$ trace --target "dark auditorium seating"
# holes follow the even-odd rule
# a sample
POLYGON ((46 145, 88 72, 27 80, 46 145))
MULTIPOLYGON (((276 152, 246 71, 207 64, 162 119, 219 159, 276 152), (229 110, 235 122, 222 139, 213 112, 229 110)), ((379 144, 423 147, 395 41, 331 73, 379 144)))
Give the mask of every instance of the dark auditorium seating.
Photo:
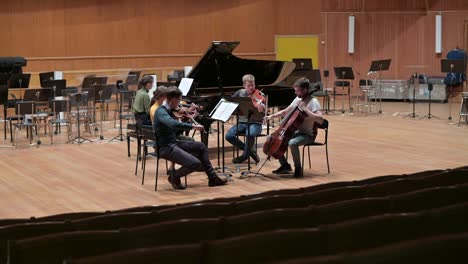
POLYGON ((360 181, 332 183, 293 190, 281 190, 233 198, 224 198, 180 205, 135 207, 116 211, 73 213, 27 219, 5 219, 0 229, 0 263, 6 263, 5 248, 9 239, 10 263, 60 263, 65 259, 83 258, 90 261, 101 257, 87 257, 104 254, 118 255, 117 251, 137 252, 146 248, 143 252, 148 256, 156 252, 163 264, 170 262, 170 252, 177 252, 168 245, 178 248, 185 243, 195 256, 200 256, 201 263, 215 263, 224 254, 223 263, 258 262, 286 260, 292 258, 327 255, 331 258, 336 258, 335 254, 350 254, 408 240, 444 234, 454 234, 468 231, 468 169, 463 168, 451 170, 438 170, 398 176, 382 176, 360 181), (294 244, 294 238, 321 245, 317 248, 294 244), (244 259, 244 254, 258 254, 254 259, 244 259), (266 252, 273 252, 277 258, 266 257, 266 252), (311 237, 300 237, 301 232, 310 233, 311 237), (278 252, 281 245, 286 249, 291 252, 278 252), (276 234, 283 232, 293 232, 282 237, 276 234), (238 254, 233 253, 241 248, 246 251, 238 254), (241 244, 233 245, 234 240, 241 244))
POLYGON ((130 263, 135 264, 152 264, 156 263, 161 264, 171 264, 175 263, 192 264, 199 264, 202 253, 202 244, 190 244, 188 245, 176 245, 152 248, 144 248, 125 251, 104 255, 85 258, 68 260, 64 264, 128 264, 130 263))
POLYGON ((468 257, 468 233, 463 233, 459 234, 454 234, 438 236, 408 241, 392 244, 374 249, 323 256, 297 259, 291 259, 284 261, 275 262, 270 264, 376 264, 395 264, 393 263, 406 264, 420 263, 429 264, 452 263, 468 263, 468 257))
POLYGON ((29 223, 12 225, 8 226, 0 227, 0 263, 6 263, 7 255, 7 242, 10 240, 15 240, 37 236, 56 233, 66 232, 71 230, 71 227, 69 223, 61 222, 43 222, 39 223, 29 223))

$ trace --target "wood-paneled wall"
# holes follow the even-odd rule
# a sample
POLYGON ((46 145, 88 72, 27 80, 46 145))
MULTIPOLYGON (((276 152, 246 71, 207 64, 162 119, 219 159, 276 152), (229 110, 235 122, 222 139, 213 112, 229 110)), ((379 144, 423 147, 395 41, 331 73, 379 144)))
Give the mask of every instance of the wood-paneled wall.
MULTIPOLYGON (((468 22, 468 1, 432 0, 399 0, 395 1, 347 0, 326 0, 322 2, 325 43, 325 53, 324 68, 332 69, 336 66, 352 66, 357 79, 365 78, 372 60, 383 59, 392 59, 392 63, 389 71, 382 72, 382 79, 408 79, 412 73, 416 72, 434 76, 444 76, 440 68, 440 59, 444 59, 447 53, 457 46, 461 48, 466 47, 464 36, 464 24, 468 22), (440 55, 435 53, 435 14, 442 14, 442 43, 443 51, 440 55), (352 55, 348 53, 348 18, 351 14, 355 16, 355 51, 352 55)), ((331 81, 335 81, 334 74, 331 74, 331 81)))
POLYGON ((238 56, 253 59, 275 59, 274 35, 318 35, 323 43, 319 48, 321 69, 331 69, 335 66, 353 66, 358 79, 364 78, 372 60, 392 58, 392 67, 388 72, 384 72, 382 78, 405 79, 416 70, 431 75, 440 75, 440 59, 445 57, 446 53, 456 46, 464 47, 464 25, 468 18, 468 1, 459 0, 297 0, 292 2, 287 0, 233 0, 229 1, 207 0, 194 1, 186 0, 165 1, 161 0, 142 0, 137 2, 132 0, 22 0, 4 2, 0 11, 0 30, 2 37, 0 44, 0 56, 23 56, 28 58, 28 65, 24 71, 35 72, 55 70, 70 71, 86 71, 116 69, 169 69, 195 64, 212 40, 237 40, 241 43, 235 52, 238 56), (434 26, 435 16, 439 11, 443 17, 443 54, 435 54, 434 26), (347 54, 347 17, 352 14, 356 17, 355 54, 347 54), (424 68, 413 68, 408 66, 424 66, 424 68))
POLYGON ((33 71, 93 69, 182 66, 194 64, 213 40, 236 40, 242 43, 235 52, 251 54, 247 57, 274 59, 274 35, 279 34, 307 34, 321 31, 320 0, 298 0, 293 6, 287 0, 237 0, 229 1, 207 0, 194 1, 188 0, 143 0, 139 1, 127 0, 23 0, 4 2, 0 11, 0 30, 3 35, 0 44, 0 56, 23 56, 29 59, 26 71, 33 71))

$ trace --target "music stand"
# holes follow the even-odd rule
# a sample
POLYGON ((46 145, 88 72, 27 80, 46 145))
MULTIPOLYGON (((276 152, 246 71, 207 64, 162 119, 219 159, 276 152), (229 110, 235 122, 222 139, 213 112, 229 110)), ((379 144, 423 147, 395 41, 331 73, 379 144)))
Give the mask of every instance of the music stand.
POLYGON ((43 87, 45 86, 43 84, 45 80, 46 81, 54 80, 54 72, 41 72, 43 73, 39 73, 40 84, 42 88, 43 87))
POLYGON ((312 58, 293 58, 292 60, 296 65, 295 71, 296 70, 313 70, 313 67, 312 58))
POLYGON ((431 95, 433 88, 433 83, 428 83, 429 98, 428 107, 428 114, 422 117, 421 116, 421 120, 423 118, 429 118, 427 119, 435 118, 440 119, 436 116, 431 114, 431 95))
MULTIPOLYGON (((224 123, 228 121, 230 117, 238 107, 239 105, 238 103, 234 102, 230 102, 222 98, 215 107, 210 114, 210 118, 214 120, 216 120, 222 124, 221 127, 222 131, 221 134, 224 135, 224 123)), ((226 173, 225 172, 225 142, 224 137, 223 135, 222 144, 222 168, 221 168, 223 176, 227 177, 228 181, 233 179, 230 179, 231 175, 226 173)), ((219 149, 219 145, 218 143, 218 147, 219 149)), ((218 156, 219 158, 219 153, 218 156)))
MULTIPOLYGON (((465 73, 466 69, 465 64, 465 60, 461 59, 462 60, 456 59, 442 59, 441 62, 441 72, 448 73, 452 74, 452 75, 465 73)), ((450 98, 449 109, 449 115, 448 120, 452 120, 451 111, 453 99, 453 94, 450 98)), ((447 87, 449 85, 450 92, 453 92, 453 79, 455 78, 451 78, 451 82, 450 85, 446 83, 447 87)))
MULTIPOLYGON (((108 141, 111 142, 114 140, 118 140, 123 141, 122 115, 123 111, 123 107, 124 97, 125 95, 128 91, 124 90, 124 84, 122 80, 118 80, 116 83, 116 87, 118 90, 117 94, 118 98, 117 102, 118 102, 119 125, 119 130, 118 135, 117 135, 108 141)), ((131 91, 129 92, 133 93, 133 91, 131 91)))
MULTIPOLYGON (((250 131, 249 126, 255 122, 250 122, 251 119, 258 120, 262 120, 264 116, 264 114, 259 112, 257 108, 253 105, 252 100, 251 98, 247 97, 231 97, 229 100, 238 104, 239 106, 239 110, 237 114, 238 115, 247 116, 247 120, 246 124, 248 125, 246 136, 248 139, 250 136, 250 131)), ((251 171, 250 153, 247 160, 248 162, 248 166, 247 171, 242 172, 240 177, 241 179, 245 178, 249 176, 249 174, 253 174, 254 176, 258 175, 251 171)), ((237 118, 237 126, 239 123, 239 118, 237 118)), ((259 174, 263 177, 265 175, 259 174)))
POLYGON ((86 77, 83 79, 82 88, 90 88, 97 85, 105 85, 107 82, 107 78, 109 77, 86 77))
POLYGON ((53 92, 53 97, 55 97, 62 94, 62 91, 66 89, 66 80, 43 80, 41 83, 41 87, 44 88, 51 88, 53 92))
MULTIPOLYGON (((337 79, 342 80, 338 82, 343 90, 344 90, 345 86, 345 81, 343 80, 353 80, 355 79, 352 67, 334 67, 334 71, 336 78, 337 79)), ((351 104, 351 83, 349 83, 348 90, 348 99, 349 107, 350 111, 352 111, 351 104)), ((334 89, 334 109, 335 111, 336 101, 336 89, 334 89)), ((342 113, 344 113, 344 105, 342 102, 342 113)), ((342 95, 346 95, 344 94, 339 94, 342 95)))
POLYGON ((67 142, 67 143, 71 142, 80 144, 87 141, 90 142, 92 142, 93 141, 82 137, 81 138, 80 127, 80 112, 83 100, 86 95, 82 93, 75 93, 71 95, 71 102, 75 104, 77 111, 77 136, 74 138, 68 141, 67 142))
POLYGON ((385 71, 389 69, 391 61, 391 59, 387 59, 383 60, 376 60, 371 62, 371 66, 370 67, 369 72, 376 72, 378 73, 378 77, 377 78, 379 81, 379 113, 382 113, 382 90, 381 75, 381 71, 385 71))

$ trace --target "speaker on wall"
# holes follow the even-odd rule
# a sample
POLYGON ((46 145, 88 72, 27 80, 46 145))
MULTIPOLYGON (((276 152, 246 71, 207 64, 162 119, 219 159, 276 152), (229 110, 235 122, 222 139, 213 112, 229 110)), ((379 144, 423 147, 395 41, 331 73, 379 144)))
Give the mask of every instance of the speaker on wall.
POLYGON ((435 52, 438 53, 442 53, 442 16, 441 14, 437 14, 435 17, 435 52))
POLYGON ((354 53, 354 44, 355 26, 355 17, 352 15, 348 17, 348 53, 354 53))

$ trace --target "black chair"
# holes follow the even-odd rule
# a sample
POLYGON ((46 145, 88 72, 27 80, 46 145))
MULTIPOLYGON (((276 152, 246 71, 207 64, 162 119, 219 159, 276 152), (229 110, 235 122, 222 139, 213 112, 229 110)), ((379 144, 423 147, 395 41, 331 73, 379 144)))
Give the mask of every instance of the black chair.
MULTIPOLYGON (((326 153, 327 165, 328 173, 330 174, 329 160, 328 153, 328 136, 329 124, 328 120, 324 119, 322 124, 317 126, 319 129, 323 129, 325 133, 324 140, 323 142, 319 142, 315 141, 313 143, 307 144, 303 146, 302 157, 302 170, 304 170, 304 163, 305 149, 307 146, 308 151, 309 165, 310 170, 311 168, 311 164, 310 147, 313 146, 325 146, 326 153)), ((304 172, 301 173, 304 174, 304 172)))
MULTIPOLYGON (((37 127, 33 119, 36 112, 36 103, 32 101, 18 101, 16 104, 16 113, 18 121, 22 120, 24 122, 19 122, 15 124, 15 131, 13 139, 13 145, 16 146, 18 145, 18 134, 20 128, 26 128, 30 146, 36 146, 38 147, 41 143, 39 136, 37 132, 37 127)), ((9 118, 10 126, 10 133, 11 131, 12 123, 12 118, 9 118)))
POLYGON ((53 144, 53 135, 58 133, 61 129, 60 128, 63 123, 67 129, 67 140, 70 140, 71 134, 71 124, 69 115, 71 110, 71 107, 69 99, 57 97, 50 101, 50 109, 52 110, 53 118, 49 121, 50 127, 50 136, 51 144, 53 144), (53 132, 54 125, 57 131, 53 132))
MULTIPOLYGON (((333 98, 334 102, 333 111, 337 110, 336 109, 336 97, 339 96, 347 96, 348 98, 348 100, 349 110, 352 111, 351 102, 351 90, 352 86, 351 82, 347 81, 339 80, 340 81, 335 81, 333 89, 333 98), (341 91, 337 92, 337 89, 341 89, 341 91), (347 93, 345 93, 345 90, 347 90, 347 93)), ((341 112, 343 113, 345 112, 344 107, 344 103, 342 103, 342 107, 341 112)))
MULTIPOLYGON (((152 129, 144 128, 140 131, 142 132, 143 142, 142 146, 143 152, 141 156, 142 162, 143 171, 142 180, 142 185, 144 185, 144 181, 146 165, 146 157, 149 155, 154 156, 156 159, 155 185, 155 191, 157 191, 158 180, 159 172, 159 159, 160 161, 159 149, 158 138, 156 132, 153 132, 152 129), (148 146, 154 147, 155 151, 151 153, 148 150, 148 146)), ((137 155, 136 160, 136 168, 137 170, 138 165, 139 155, 137 155)), ((185 176, 185 186, 187 186, 187 176, 185 176)), ((168 164, 166 159, 166 172, 168 169, 168 164)))
POLYGON ((193 243, 195 244, 177 245, 165 246, 161 247, 141 248, 116 252, 108 254, 78 259, 71 259, 64 262, 67 264, 124 264, 130 263, 147 264, 152 264, 156 263, 161 264, 183 263, 188 264, 197 264, 201 263, 202 253, 202 243, 193 243))

